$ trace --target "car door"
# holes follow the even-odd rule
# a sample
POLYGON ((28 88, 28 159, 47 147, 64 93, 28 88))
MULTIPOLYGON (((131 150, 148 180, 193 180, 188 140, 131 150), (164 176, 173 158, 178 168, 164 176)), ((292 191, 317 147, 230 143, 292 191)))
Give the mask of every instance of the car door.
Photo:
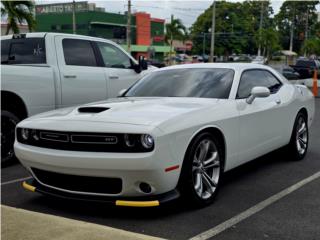
POLYGON ((107 85, 103 68, 98 63, 98 59, 92 41, 84 39, 77 39, 70 37, 56 36, 55 41, 57 48, 57 54, 61 83, 61 103, 63 107, 86 103, 102 100, 107 98, 107 85))
POLYGON ((242 73, 238 88, 237 97, 236 101, 239 112, 240 139, 239 144, 240 149, 239 156, 239 161, 242 163, 251 160, 277 148, 282 144, 281 132, 282 132, 283 113, 281 113, 281 109, 283 106, 281 102, 281 93, 280 89, 283 84, 269 71, 257 69, 247 70, 242 73), (252 88, 256 86, 261 86, 268 87, 271 93, 269 97, 263 98, 257 98, 250 104, 246 103, 246 98, 250 95, 252 88))
POLYGON ((129 88, 133 84, 142 77, 141 73, 136 73, 132 66, 132 61, 128 55, 122 50, 116 46, 112 44, 103 42, 96 42, 97 48, 100 52, 104 65, 105 77, 106 75, 108 91, 108 98, 117 97, 120 90, 129 88))

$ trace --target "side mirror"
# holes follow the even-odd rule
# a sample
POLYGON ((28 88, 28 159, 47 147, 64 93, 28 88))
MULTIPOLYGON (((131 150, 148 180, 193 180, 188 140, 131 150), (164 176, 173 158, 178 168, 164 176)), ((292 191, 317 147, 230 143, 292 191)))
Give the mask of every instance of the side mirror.
POLYGON ((128 89, 123 89, 118 92, 118 96, 116 97, 122 97, 127 90, 128 89))
POLYGON ((131 60, 132 68, 134 69, 136 73, 141 73, 141 71, 146 70, 148 69, 148 65, 146 60, 145 60, 143 56, 140 56, 138 62, 138 64, 136 64, 132 61, 131 60))
POLYGON ((251 94, 250 95, 246 100, 247 103, 250 104, 254 101, 255 98, 264 98, 270 96, 270 90, 266 87, 260 87, 256 86, 258 87, 253 87, 251 91, 251 94))
POLYGON ((141 70, 147 70, 148 69, 148 65, 147 62, 143 56, 140 56, 139 59, 139 65, 141 68, 141 70))

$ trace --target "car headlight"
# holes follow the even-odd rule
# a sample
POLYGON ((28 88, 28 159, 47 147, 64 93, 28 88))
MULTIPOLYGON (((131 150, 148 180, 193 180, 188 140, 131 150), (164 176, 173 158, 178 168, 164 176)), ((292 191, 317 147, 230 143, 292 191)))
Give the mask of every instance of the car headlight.
POLYGON ((22 128, 21 131, 21 136, 23 140, 28 140, 29 136, 29 129, 22 128))
POLYGON ((154 143, 154 139, 151 135, 147 134, 143 134, 142 136, 141 134, 141 143, 144 148, 149 149, 153 147, 154 143))

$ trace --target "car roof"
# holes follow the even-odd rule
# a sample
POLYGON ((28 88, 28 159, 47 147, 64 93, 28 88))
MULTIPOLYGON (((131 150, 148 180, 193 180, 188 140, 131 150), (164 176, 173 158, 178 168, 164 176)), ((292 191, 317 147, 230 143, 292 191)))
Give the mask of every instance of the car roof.
POLYGON ((266 69, 268 70, 273 69, 268 66, 266 66, 261 64, 249 63, 195 63, 193 64, 184 64, 171 66, 159 69, 156 71, 160 71, 174 69, 186 69, 205 68, 218 68, 231 69, 235 71, 242 71, 248 69, 266 69))
MULTIPOLYGON (((84 38, 93 40, 97 40, 106 42, 110 42, 114 43, 114 42, 103 38, 93 37, 85 35, 73 34, 64 33, 52 32, 33 32, 29 33, 20 33, 20 35, 25 35, 26 38, 42 38, 46 36, 46 35, 55 36, 62 36, 82 39, 84 38)), ((1 36, 1 40, 11 39, 13 38, 13 34, 9 35, 1 36)), ((17 35, 19 35, 18 33, 17 35)))

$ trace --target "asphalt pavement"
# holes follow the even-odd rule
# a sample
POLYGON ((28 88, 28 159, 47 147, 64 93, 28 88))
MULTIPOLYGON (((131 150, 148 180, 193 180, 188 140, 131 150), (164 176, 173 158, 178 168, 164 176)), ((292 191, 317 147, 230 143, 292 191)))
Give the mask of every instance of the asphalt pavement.
MULTIPOLYGON (((223 185, 216 200, 213 205, 200 209, 193 209, 186 206, 181 200, 159 208, 123 208, 106 206, 101 204, 53 199, 39 194, 26 191, 22 188, 20 179, 30 176, 18 163, 3 169, 1 179, 1 204, 9 206, 49 214, 102 225, 146 235, 170 239, 188 239, 207 231, 241 214, 245 211, 270 198, 282 191, 315 174, 320 171, 320 99, 316 98, 316 114, 314 122, 310 130, 310 143, 308 153, 305 159, 297 162, 291 161, 284 152, 276 151, 226 173, 223 185)), ((290 193, 223 231, 209 239, 226 240, 232 239, 243 240, 256 239, 307 240, 320 240, 320 177, 303 185, 298 189, 290 193)))

